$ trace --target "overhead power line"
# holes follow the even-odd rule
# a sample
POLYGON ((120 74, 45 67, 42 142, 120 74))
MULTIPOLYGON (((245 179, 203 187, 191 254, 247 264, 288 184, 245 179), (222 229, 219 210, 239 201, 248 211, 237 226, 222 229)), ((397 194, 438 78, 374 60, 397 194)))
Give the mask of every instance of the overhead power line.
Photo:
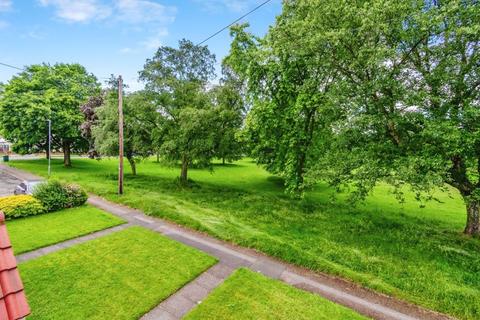
POLYGON ((201 45, 209 40, 222 32, 241 20, 259 9, 268 3, 272 1, 271 0, 267 0, 265 1, 245 14, 228 25, 224 27, 205 39, 196 45, 201 45))
MULTIPOLYGON (((199 43, 196 45, 201 45, 219 34, 233 25, 256 11, 267 4, 268 3, 272 1, 273 0, 266 0, 254 8, 237 19, 228 25, 222 28, 199 43)), ((1 62, 0 61, 0 65, 14 69, 22 71, 26 71, 26 69, 9 64, 1 62)), ((99 77, 99 79, 111 79, 108 77, 99 77)))
POLYGON ((0 66, 1 65, 11 68, 16 69, 21 71, 25 71, 25 69, 23 68, 18 67, 8 64, 0 62, 0 66))
MULTIPOLYGON (((0 61, 0 65, 14 69, 22 71, 27 71, 27 69, 25 68, 18 67, 13 65, 1 62, 0 61)), ((111 76, 109 77, 97 77, 97 79, 104 80, 108 80, 112 79, 111 76)), ((135 77, 131 77, 130 80, 135 81, 138 79, 135 77)))

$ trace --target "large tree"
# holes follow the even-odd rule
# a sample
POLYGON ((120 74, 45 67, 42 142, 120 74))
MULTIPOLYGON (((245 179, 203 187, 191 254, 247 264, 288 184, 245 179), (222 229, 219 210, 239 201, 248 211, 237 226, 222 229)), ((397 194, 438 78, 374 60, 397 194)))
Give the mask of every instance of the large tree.
POLYGON ((205 165, 209 163, 214 154, 214 114, 210 98, 206 91, 206 86, 209 80, 213 78, 215 57, 206 46, 198 46, 187 40, 180 40, 178 48, 164 46, 159 48, 154 57, 147 60, 144 68, 140 73, 140 77, 146 84, 147 89, 156 95, 158 116, 157 121, 157 141, 161 144, 159 149, 162 155, 169 159, 181 162, 181 168, 180 180, 183 185, 187 183, 189 166, 196 163, 205 165))
POLYGON ((303 35, 289 42, 292 50, 300 48, 309 59, 329 62, 339 74, 333 84, 336 93, 330 97, 342 114, 331 128, 332 137, 328 143, 324 156, 319 158, 315 169, 310 174, 326 177, 335 185, 354 185, 356 196, 364 197, 378 181, 386 181, 399 188, 407 184, 421 195, 435 187, 449 185, 458 190, 465 201, 467 210, 466 234, 480 235, 480 12, 478 1, 407 1, 373 0, 352 2, 329 0, 324 1, 301 0, 284 2, 284 11, 278 22, 286 32, 303 35))
MULTIPOLYGON (((263 39, 258 39, 246 31, 247 25, 234 26, 231 33, 234 37, 229 56, 224 60, 247 84, 247 98, 252 107, 247 118, 245 134, 250 143, 252 156, 269 171, 283 177, 288 191, 294 194, 301 194, 305 186, 305 173, 315 163, 321 148, 322 137, 326 135, 325 124, 336 112, 331 106, 328 96, 337 72, 326 60, 321 60, 306 54, 303 48, 292 45, 292 39, 296 38, 295 33, 283 27, 282 19, 289 19, 280 17, 276 26, 272 27, 268 35, 263 39)), ((317 54, 321 55, 327 48, 318 47, 317 54)))
POLYGON ((13 151, 24 154, 48 150, 48 118, 52 123, 52 148, 58 150, 62 150, 64 154, 64 166, 71 166, 71 152, 83 152, 88 150, 88 142, 81 136, 80 126, 85 119, 79 107, 87 101, 90 96, 98 95, 100 87, 94 75, 88 73, 84 67, 78 64, 57 64, 53 65, 44 64, 28 66, 26 70, 13 77, 5 86, 0 103, 0 130, 3 136, 13 143, 13 151))
MULTIPOLYGON (((154 101, 149 93, 144 91, 139 91, 125 95, 123 104, 124 126, 124 153, 130 165, 133 176, 137 174, 136 162, 153 154, 153 134, 156 128, 155 119, 157 115, 156 108, 154 101)), ((91 132, 94 141, 95 153, 108 156, 118 156, 119 147, 118 124, 118 83, 113 80, 110 83, 110 87, 106 92, 104 102, 100 107, 95 108, 94 112, 95 114, 91 132)))
POLYGON ((240 159, 243 155, 244 148, 240 137, 241 130, 243 126, 246 112, 245 107, 243 91, 243 82, 231 71, 229 67, 224 66, 223 71, 223 76, 219 84, 210 91, 216 115, 215 128, 216 126, 215 139, 215 157, 222 160, 222 164, 240 159))

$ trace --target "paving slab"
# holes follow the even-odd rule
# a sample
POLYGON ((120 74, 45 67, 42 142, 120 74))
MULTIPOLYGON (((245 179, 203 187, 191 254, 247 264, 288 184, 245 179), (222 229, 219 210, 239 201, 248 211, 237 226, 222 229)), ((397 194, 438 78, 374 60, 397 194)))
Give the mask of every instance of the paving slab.
POLYGON ((281 275, 285 271, 287 267, 283 264, 273 261, 265 259, 258 259, 255 263, 250 266, 249 268, 254 271, 259 272, 271 278, 276 279, 280 279, 281 275))
POLYGON ((153 309, 153 310, 142 317, 141 320, 175 320, 179 318, 177 317, 168 311, 161 307, 160 307, 153 309))
POLYGON ((234 269, 220 262, 212 267, 164 301, 141 318, 142 320, 180 319, 184 316, 205 299, 211 291, 221 284, 234 270, 234 269))
POLYGON ((180 294, 179 294, 170 299, 167 299, 165 303, 162 304, 162 308, 166 310, 179 319, 185 315, 196 306, 196 303, 185 297, 180 294))

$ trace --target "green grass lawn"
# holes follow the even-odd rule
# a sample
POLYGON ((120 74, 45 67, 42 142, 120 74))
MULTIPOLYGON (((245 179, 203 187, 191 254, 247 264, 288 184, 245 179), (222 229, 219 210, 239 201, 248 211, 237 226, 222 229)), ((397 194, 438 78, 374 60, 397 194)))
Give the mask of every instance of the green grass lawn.
POLYGON ((57 212, 7 221, 7 226, 15 254, 19 254, 57 243, 118 225, 126 222, 121 219, 89 205, 86 205, 75 208, 62 210, 57 212))
POLYGON ((168 239, 155 232, 138 227, 134 227, 20 264, 20 271, 32 312, 28 319, 137 319, 216 262, 214 258, 194 249, 168 239))
POLYGON ((184 320, 221 320, 225 319, 234 320, 254 319, 289 320, 293 319, 300 320, 308 320, 312 319, 323 320, 346 320, 367 319, 351 310, 313 294, 295 288, 276 280, 271 280, 260 274, 244 269, 239 269, 224 282, 221 286, 217 288, 197 307, 186 316, 184 320))
MULTIPOLYGON (((60 161, 53 161, 53 175, 60 179, 79 183, 90 191, 114 201, 138 208, 149 214, 171 220, 209 233, 217 237, 260 250, 266 253, 313 270, 326 272, 350 279, 374 289, 462 319, 480 319, 480 240, 467 238, 461 234, 465 219, 464 205, 457 193, 436 193, 439 202, 430 202, 422 209, 411 194, 407 194, 405 205, 399 205, 387 186, 380 185, 362 206, 352 207, 340 197, 334 202, 330 198, 333 191, 324 184, 319 185, 302 200, 293 200, 283 194, 281 180, 269 174, 247 159, 231 165, 215 165, 214 171, 195 169, 189 171, 190 177, 195 183, 191 189, 180 189, 175 182, 180 169, 165 167, 151 161, 138 164, 139 176, 126 175, 126 195, 116 196, 117 161, 105 159, 101 160, 75 159, 71 169, 63 168, 60 161)), ((44 175, 46 174, 46 160, 10 162, 10 165, 44 175)))

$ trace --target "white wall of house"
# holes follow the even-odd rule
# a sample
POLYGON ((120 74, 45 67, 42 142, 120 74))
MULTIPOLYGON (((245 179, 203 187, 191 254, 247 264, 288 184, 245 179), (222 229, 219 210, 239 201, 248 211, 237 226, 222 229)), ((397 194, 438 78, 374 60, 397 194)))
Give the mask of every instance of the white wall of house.
POLYGON ((11 143, 10 143, 1 137, 0 138, 0 153, 9 153, 11 150, 11 143))

